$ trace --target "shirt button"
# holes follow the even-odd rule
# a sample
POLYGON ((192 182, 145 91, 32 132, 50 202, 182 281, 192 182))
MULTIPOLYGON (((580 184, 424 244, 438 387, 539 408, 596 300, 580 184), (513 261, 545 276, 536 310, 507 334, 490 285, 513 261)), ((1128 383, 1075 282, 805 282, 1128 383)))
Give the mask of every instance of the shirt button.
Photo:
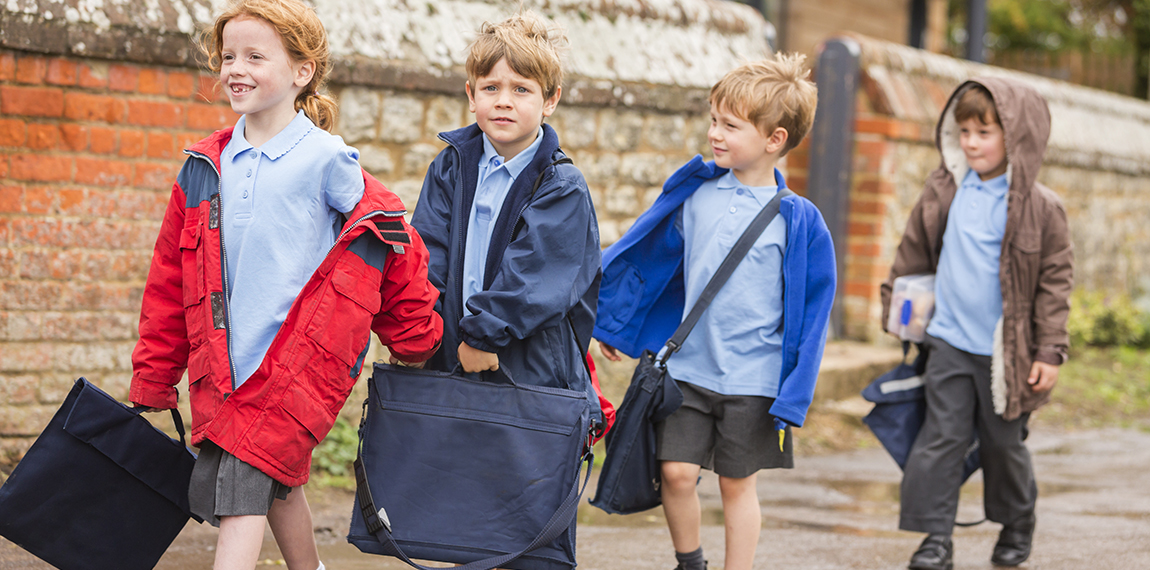
POLYGON ((729 212, 732 213, 732 214, 737 212, 737 208, 732 206, 732 207, 729 208, 729 212))
POLYGON ((252 176, 252 172, 249 168, 246 173, 246 176, 250 178, 252 176))
POLYGON ((738 188, 736 192, 737 195, 741 195, 744 193, 742 188, 738 188))
POLYGON ((246 190, 242 195, 242 197, 246 199, 248 197, 248 193, 246 190))

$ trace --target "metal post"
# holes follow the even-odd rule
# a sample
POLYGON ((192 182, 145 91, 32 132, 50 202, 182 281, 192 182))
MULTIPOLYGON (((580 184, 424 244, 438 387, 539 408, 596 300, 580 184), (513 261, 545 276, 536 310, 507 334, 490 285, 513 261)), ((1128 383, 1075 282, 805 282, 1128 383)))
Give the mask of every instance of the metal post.
POLYGON ((908 41, 908 45, 920 49, 924 48, 924 36, 927 25, 927 0, 910 0, 910 5, 908 41))
MULTIPOLYGON (((819 96, 811 137, 807 196, 820 210, 831 232, 836 254, 839 291, 844 289, 847 252, 847 240, 852 168, 856 97, 859 80, 860 47, 854 40, 847 38, 832 38, 824 43, 818 62, 816 80, 819 96)), ((842 306, 842 295, 838 294, 832 310, 831 329, 836 338, 843 337, 842 306)))
POLYGON ((987 17, 986 0, 968 0, 967 23, 967 35, 966 58, 977 63, 985 63, 986 59, 983 40, 987 30, 987 17))

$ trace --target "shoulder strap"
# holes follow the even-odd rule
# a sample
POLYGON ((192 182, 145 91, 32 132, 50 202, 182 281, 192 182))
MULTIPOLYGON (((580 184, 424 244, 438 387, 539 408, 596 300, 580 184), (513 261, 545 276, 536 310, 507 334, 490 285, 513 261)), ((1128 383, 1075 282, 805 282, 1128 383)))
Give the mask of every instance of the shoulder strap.
POLYGON ((706 286, 689 313, 660 352, 660 363, 664 365, 671 355, 679 350, 698 320, 761 234, 779 212, 782 199, 795 193, 785 188, 780 188, 778 192, 757 215, 732 248, 706 286))

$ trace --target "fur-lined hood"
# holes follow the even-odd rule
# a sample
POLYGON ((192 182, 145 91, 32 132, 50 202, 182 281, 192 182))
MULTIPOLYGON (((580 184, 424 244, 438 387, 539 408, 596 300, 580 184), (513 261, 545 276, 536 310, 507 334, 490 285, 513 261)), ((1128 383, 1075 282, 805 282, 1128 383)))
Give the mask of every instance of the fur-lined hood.
POLYGON ((959 127, 954 110, 958 100, 964 92, 975 85, 981 85, 990 92, 1002 125, 1008 165, 1006 175, 1011 192, 1028 191, 1036 181, 1038 172, 1046 149, 1051 127, 1051 115, 1045 99, 1036 91, 1024 83, 991 77, 980 77, 969 80, 958 87, 951 96, 936 128, 936 143, 942 158, 942 166, 951 173, 956 184, 961 184, 970 169, 959 143, 959 127))

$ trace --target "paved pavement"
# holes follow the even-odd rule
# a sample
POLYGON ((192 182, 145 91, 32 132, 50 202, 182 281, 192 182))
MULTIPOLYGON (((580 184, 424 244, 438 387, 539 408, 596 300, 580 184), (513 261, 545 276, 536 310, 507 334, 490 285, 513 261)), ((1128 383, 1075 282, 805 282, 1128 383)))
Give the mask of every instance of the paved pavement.
MULTIPOLYGON (((1052 431, 1038 425, 1030 440, 1040 491, 1035 552, 1024 568, 1051 570, 1150 569, 1150 433, 1134 429, 1052 431)), ((860 450, 800 457, 794 470, 762 472, 758 478, 764 525, 755 568, 900 570, 922 536, 896 530, 899 471, 879 447, 860 450)), ((585 504, 580 512, 578 558, 582 569, 670 570, 675 565, 661 510, 626 517, 609 516, 585 504)), ((310 492, 322 555, 330 570, 397 569, 407 567, 391 559, 361 554, 343 540, 353 498, 349 492, 328 489, 310 492)), ((188 525, 157 568, 174 570, 209 569, 216 532, 205 525, 188 525)), ((991 569, 989 557, 999 526, 988 523, 956 532, 955 570, 991 569)), ((700 486, 705 512, 703 543, 713 570, 722 568, 723 527, 716 478, 705 476, 700 486)), ((0 568, 49 568, 12 544, 0 538, 0 568)), ((981 519, 981 482, 976 474, 964 489, 959 519, 981 519)), ((269 533, 260 568, 282 565, 269 533)))

